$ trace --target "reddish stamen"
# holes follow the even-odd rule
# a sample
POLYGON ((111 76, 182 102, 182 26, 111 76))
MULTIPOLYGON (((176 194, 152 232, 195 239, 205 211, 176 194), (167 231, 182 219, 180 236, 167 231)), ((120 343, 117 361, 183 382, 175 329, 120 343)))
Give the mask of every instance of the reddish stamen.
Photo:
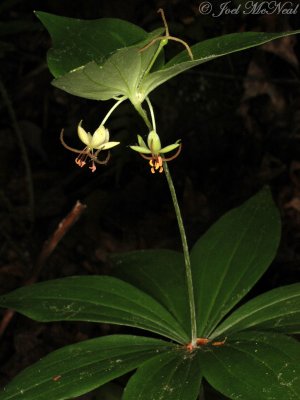
POLYGON ((88 155, 87 154, 82 152, 75 160, 75 163, 82 168, 86 164, 86 160, 88 155))
POLYGON ((152 168, 151 167, 151 172, 154 173, 155 173, 158 169, 159 173, 163 172, 163 160, 161 156, 152 155, 152 157, 149 162, 149 163, 152 168))
POLYGON ((89 167, 89 170, 90 168, 92 172, 95 172, 96 170, 96 166, 94 161, 92 161, 92 166, 89 167))

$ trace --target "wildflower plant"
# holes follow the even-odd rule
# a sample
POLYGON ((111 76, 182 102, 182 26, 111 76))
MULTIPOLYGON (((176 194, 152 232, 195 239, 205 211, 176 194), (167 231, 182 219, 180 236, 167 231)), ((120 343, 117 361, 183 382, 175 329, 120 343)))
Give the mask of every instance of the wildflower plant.
POLYGON ((226 35, 189 46, 181 40, 170 35, 164 18, 165 28, 148 33, 139 27, 122 20, 108 19, 85 21, 38 12, 38 16, 52 36, 53 47, 48 54, 48 66, 54 77, 53 85, 71 94, 90 99, 116 101, 94 134, 87 133, 80 122, 78 126, 78 135, 85 147, 81 151, 66 145, 62 131, 60 139, 66 148, 78 154, 76 162, 81 168, 88 162, 93 173, 97 164, 107 163, 109 155, 101 156, 119 143, 111 142, 105 125, 115 108, 128 99, 144 121, 148 135, 146 141, 139 134, 138 144, 129 146, 150 162, 151 171, 164 173, 169 187, 181 238, 183 251, 157 250, 138 251, 114 256, 115 276, 76 276, 44 282, 21 288, 0 298, 0 306, 12 308, 37 321, 85 321, 125 325, 142 329, 141 335, 113 335, 87 340, 57 350, 23 371, 6 386, 0 394, 0 400, 58 400, 75 398, 131 371, 135 371, 129 380, 123 394, 122 400, 195 400, 203 394, 202 388, 205 381, 228 398, 250 400, 296 400, 300 398, 300 345, 291 335, 300 332, 300 284, 295 284, 277 288, 240 304, 242 300, 267 269, 275 256, 280 238, 280 218, 269 189, 264 188, 243 204, 223 216, 189 250, 184 226, 168 163, 178 155, 182 146, 180 141, 165 146, 161 145, 162 135, 156 125, 154 112, 149 96, 156 87, 188 69, 221 56, 265 43, 274 39, 300 32, 272 33, 247 32, 226 35), (171 39, 184 44, 184 50, 165 64, 162 50, 171 39), (147 336, 147 331, 154 333, 159 337, 147 336))

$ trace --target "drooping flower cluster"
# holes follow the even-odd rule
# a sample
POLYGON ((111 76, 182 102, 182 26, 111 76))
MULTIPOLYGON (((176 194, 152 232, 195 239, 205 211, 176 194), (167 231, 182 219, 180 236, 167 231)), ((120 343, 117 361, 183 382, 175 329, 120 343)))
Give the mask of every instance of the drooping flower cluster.
MULTIPOLYGON (((65 143, 63 135, 65 131, 61 131, 60 139, 64 147, 73 152, 78 154, 75 161, 78 166, 83 167, 88 163, 90 163, 89 169, 94 173, 96 169, 96 164, 107 164, 110 158, 110 151, 103 160, 98 159, 100 152, 108 150, 116 146, 121 142, 109 141, 110 137, 108 129, 106 129, 102 123, 93 134, 86 132, 82 125, 82 121, 80 121, 77 130, 79 139, 85 144, 85 147, 81 150, 71 147, 65 143)), ((149 161, 152 173, 159 172, 163 172, 163 162, 173 160, 179 155, 182 146, 179 140, 172 144, 162 148, 159 136, 153 129, 148 135, 146 144, 142 137, 138 134, 138 145, 129 146, 131 149, 137 152, 145 159, 149 161), (165 157, 165 154, 174 150, 177 149, 176 153, 170 157, 165 157)))

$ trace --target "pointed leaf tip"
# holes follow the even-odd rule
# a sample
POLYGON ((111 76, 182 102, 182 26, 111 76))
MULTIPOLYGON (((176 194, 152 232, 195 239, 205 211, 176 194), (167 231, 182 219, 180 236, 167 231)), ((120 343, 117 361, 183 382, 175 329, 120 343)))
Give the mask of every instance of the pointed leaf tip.
POLYGON ((196 305, 198 312, 199 337, 209 337, 219 322, 231 309, 253 286, 266 270, 275 256, 279 242, 281 225, 279 213, 272 199, 270 190, 267 186, 239 207, 230 211, 218 220, 196 243, 191 252, 191 258, 194 282, 196 282, 195 291, 196 305))

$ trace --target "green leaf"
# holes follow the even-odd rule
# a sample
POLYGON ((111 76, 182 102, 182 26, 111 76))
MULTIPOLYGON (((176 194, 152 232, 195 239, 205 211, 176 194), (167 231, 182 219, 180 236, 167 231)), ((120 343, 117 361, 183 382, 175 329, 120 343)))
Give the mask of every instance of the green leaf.
POLYGON ((213 333, 212 338, 222 335, 247 329, 270 330, 285 333, 300 333, 300 283, 296 284, 277 288, 256 297, 240 307, 229 316, 213 333))
POLYGON ((192 250, 191 257, 195 294, 198 331, 198 337, 209 337, 216 326, 220 321, 240 300, 253 286, 266 270, 275 256, 280 237, 280 218, 271 196, 270 190, 265 188, 241 206, 227 213, 208 230, 205 235, 200 238, 192 250))
POLYGON ((54 85, 72 94, 90 99, 105 100, 115 96, 126 95, 135 104, 143 101, 146 96, 158 86, 180 73, 193 67, 221 56, 260 45, 275 39, 300 32, 298 31, 279 33, 246 32, 226 35, 201 42, 191 47, 194 59, 190 59, 186 50, 180 53, 164 65, 164 56, 160 55, 151 73, 144 75, 147 68, 140 59, 146 58, 150 63, 149 56, 153 56, 159 44, 158 41, 140 53, 140 49, 162 34, 162 28, 150 33, 131 23, 117 19, 106 18, 95 20, 83 20, 68 18, 42 12, 36 12, 38 17, 49 31, 53 41, 53 48, 48 51, 48 65, 51 72, 57 78, 61 76, 62 80, 55 80, 54 85), (98 67, 111 57, 118 49, 118 56, 107 63, 103 71, 98 67), (128 49, 133 46, 136 48, 136 54, 128 49), (109 72, 112 67, 113 76, 109 78, 109 72))
POLYGON ((53 48, 48 51, 48 65, 51 72, 55 77, 63 75, 74 69, 93 61, 101 63, 109 56, 118 49, 130 46, 142 41, 149 41, 154 37, 141 28, 129 22, 120 19, 106 18, 91 20, 83 20, 64 17, 38 11, 36 14, 50 34, 53 42, 53 48))
POLYGON ((89 340, 67 346, 53 352, 22 372, 8 384, 0 394, 0 400, 59 400, 68 399, 79 396, 92 390, 117 377, 129 372, 156 355, 170 350, 174 345, 160 340, 143 337, 120 335, 113 335, 89 340))
POLYGON ((114 265, 114 275, 131 284, 153 297, 169 311, 177 320, 190 338, 190 323, 189 306, 187 292, 184 261, 182 253, 169 250, 145 250, 143 251, 138 251, 122 254, 115 254, 112 258, 114 265))
POLYGON ((167 310, 150 296, 131 285, 115 278, 106 276, 79 276, 47 281, 18 289, 10 294, 0 297, 0 306, 14 309, 23 314, 33 319, 44 322, 65 320, 72 321, 83 321, 100 322, 125 325, 153 331, 182 343, 186 343, 189 339, 183 329, 167 310))
POLYGON ((226 55, 253 47, 258 46, 273 40, 290 35, 300 33, 300 30, 288 32, 278 33, 246 32, 229 34, 206 40, 191 46, 191 49, 195 60, 191 60, 186 50, 183 51, 172 59, 160 70, 146 76, 140 87, 140 91, 146 96, 163 83, 175 76, 189 69, 206 62, 217 58, 226 55))
POLYGON ((216 389, 231 399, 248 400, 264 400, 268 399, 277 400, 298 400, 300 397, 300 346, 298 342, 286 336, 281 334, 262 332, 246 332, 236 335, 233 340, 231 338, 221 347, 205 346, 200 352, 201 363, 203 375, 208 382, 216 389))
POLYGON ((138 48, 133 47, 119 50, 106 60, 103 65, 99 65, 95 62, 91 62, 84 66, 78 68, 51 82, 53 85, 71 94, 89 99, 100 100, 107 100, 114 97, 123 96, 130 98, 132 102, 136 102, 135 98, 140 80, 145 72, 158 45, 156 44, 146 51, 140 52, 138 48))
POLYGON ((129 381, 125 389, 122 400, 183 400, 197 400, 201 382, 200 361, 198 352, 189 353, 184 349, 173 349, 168 352, 159 355, 145 362, 137 371, 129 381))

